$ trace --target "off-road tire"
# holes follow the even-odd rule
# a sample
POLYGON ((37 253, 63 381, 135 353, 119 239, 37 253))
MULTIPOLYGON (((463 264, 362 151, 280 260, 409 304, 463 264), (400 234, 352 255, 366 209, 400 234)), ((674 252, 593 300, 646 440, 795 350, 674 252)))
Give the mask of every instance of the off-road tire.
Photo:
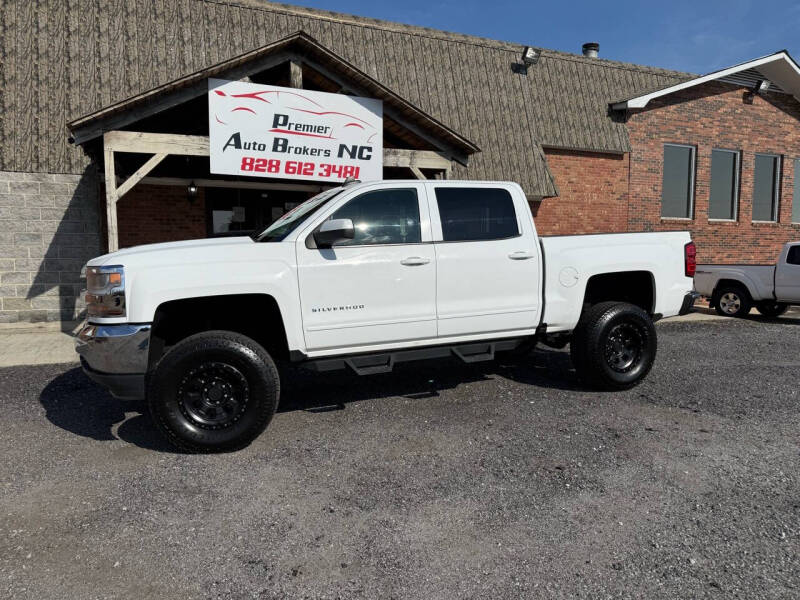
POLYGON ((632 304, 616 302, 603 302, 586 309, 572 335, 570 350, 573 365, 580 379, 590 387, 603 390, 623 390, 632 388, 642 381, 652 368, 657 350, 657 335, 652 319, 644 310, 632 304))
POLYGON ((279 374, 271 357, 263 347, 246 336, 228 331, 209 331, 187 337, 176 344, 162 357, 149 377, 147 389, 147 400, 154 423, 170 442, 181 450, 194 453, 234 452, 247 446, 264 431, 276 411, 280 392, 279 374))
POLYGON ((712 300, 712 304, 715 310, 720 316, 741 318, 748 315, 752 307, 752 301, 748 291, 742 286, 732 284, 722 286, 715 290, 712 300))
POLYGON ((769 301, 759 302, 756 307, 759 313, 766 317, 773 318, 777 318, 784 314, 788 308, 787 304, 769 301))

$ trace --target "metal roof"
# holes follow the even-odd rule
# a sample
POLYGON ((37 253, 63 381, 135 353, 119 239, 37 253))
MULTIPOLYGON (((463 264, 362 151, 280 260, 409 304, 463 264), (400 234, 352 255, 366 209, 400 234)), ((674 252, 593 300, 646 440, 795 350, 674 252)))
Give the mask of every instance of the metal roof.
POLYGON ((523 45, 254 0, 109 0, 99 3, 86 0, 33 0, 5 4, 0 25, 0 170, 83 173, 90 161, 81 149, 67 144, 67 121, 110 107, 302 31, 359 71, 455 134, 479 146, 482 151, 472 156, 468 168, 456 168, 453 177, 518 181, 530 196, 552 196, 558 194, 542 146, 606 152, 627 152, 630 148, 624 123, 609 110, 609 101, 632 97, 656 86, 664 87, 687 79, 688 74, 546 50, 525 75, 518 66, 523 45))

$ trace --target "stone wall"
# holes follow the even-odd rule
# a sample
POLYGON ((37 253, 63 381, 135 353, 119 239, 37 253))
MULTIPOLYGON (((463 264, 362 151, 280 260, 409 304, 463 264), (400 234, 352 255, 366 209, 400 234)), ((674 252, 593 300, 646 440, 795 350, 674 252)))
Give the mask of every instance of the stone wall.
POLYGON ((80 276, 81 269, 88 259, 103 253, 101 246, 101 220, 98 210, 98 180, 94 168, 90 167, 81 175, 10 172, 0 171, 0 322, 74 321, 82 318, 84 309, 81 293, 85 285, 80 276))

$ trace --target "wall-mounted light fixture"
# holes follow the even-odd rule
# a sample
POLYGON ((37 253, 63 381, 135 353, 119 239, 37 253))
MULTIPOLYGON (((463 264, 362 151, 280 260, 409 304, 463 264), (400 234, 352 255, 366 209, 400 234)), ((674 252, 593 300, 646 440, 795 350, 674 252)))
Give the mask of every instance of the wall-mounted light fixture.
POLYGON ((765 93, 769 89, 770 85, 770 81, 766 80, 759 80, 753 90, 755 94, 759 94, 765 93))
POLYGON ((521 59, 524 65, 528 66, 536 64, 540 58, 541 52, 538 50, 529 46, 526 46, 523 51, 521 59))
POLYGON ((198 190, 197 186, 193 180, 187 185, 187 197, 190 203, 194 202, 198 194, 198 190))

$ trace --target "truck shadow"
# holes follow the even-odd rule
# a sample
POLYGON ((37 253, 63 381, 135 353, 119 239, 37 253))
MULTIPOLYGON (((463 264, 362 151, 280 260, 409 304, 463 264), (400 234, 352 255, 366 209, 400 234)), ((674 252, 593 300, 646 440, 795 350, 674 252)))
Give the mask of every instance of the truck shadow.
MULTIPOLYGON (((306 411, 311 413, 344 410, 349 402, 378 401, 385 398, 402 397, 422 400, 437 397, 444 391, 499 377, 540 387, 567 390, 580 390, 567 352, 538 350, 523 358, 508 359, 504 357, 484 363, 465 364, 453 359, 399 364, 392 373, 360 377, 348 371, 318 373, 295 367, 282 369, 282 396, 278 412, 306 411)), ((138 447, 159 452, 180 453, 163 439, 153 426, 144 401, 122 401, 114 399, 103 389, 89 380, 78 366, 52 379, 40 393, 39 400, 45 410, 47 419, 57 427, 79 436, 100 441, 122 440, 138 447)))
POLYGON ((290 412, 300 410, 311 412, 321 412, 344 409, 348 403, 353 402, 393 397, 421 399, 438 397, 443 391, 498 377, 539 387, 566 390, 577 390, 582 389, 576 379, 568 353, 548 350, 539 350, 522 358, 499 357, 493 361, 465 364, 455 358, 398 364, 391 373, 359 377, 348 370, 319 373, 296 367, 286 367, 283 371, 281 403, 277 412, 290 412))

